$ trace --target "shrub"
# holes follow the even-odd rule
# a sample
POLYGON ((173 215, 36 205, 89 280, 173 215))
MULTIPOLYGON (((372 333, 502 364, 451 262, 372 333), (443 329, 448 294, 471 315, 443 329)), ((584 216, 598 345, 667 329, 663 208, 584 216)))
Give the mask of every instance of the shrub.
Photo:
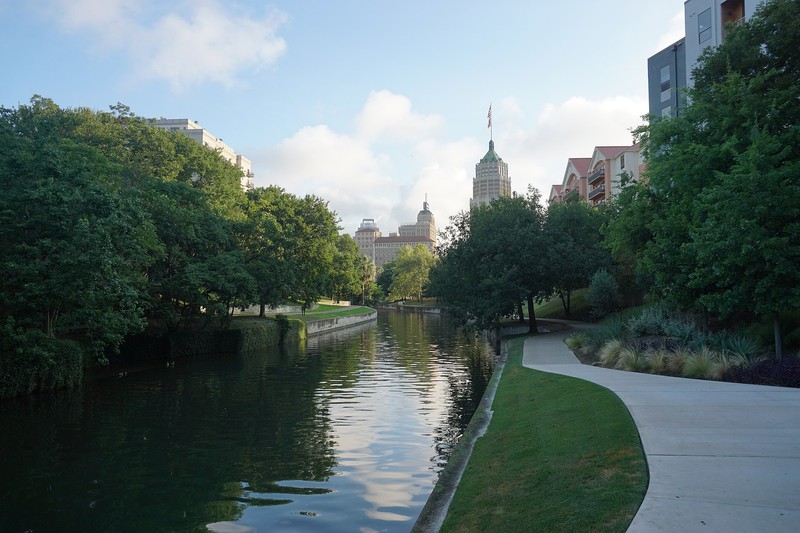
POLYGON ((653 306, 645 309, 639 316, 631 318, 626 325, 629 333, 633 337, 662 336, 666 334, 664 325, 668 319, 666 311, 663 306, 653 306))
POLYGON ((750 361, 755 359, 759 355, 761 348, 758 342, 754 339, 738 335, 732 335, 727 340, 727 344, 725 348, 727 351, 743 359, 750 361))
POLYGON ((686 359, 683 368, 683 374, 685 377, 700 378, 707 378, 711 376, 712 370, 717 358, 715 352, 705 346, 698 351, 691 353, 686 359))
POLYGON ((618 339, 612 339, 603 345, 599 352, 600 363, 606 367, 613 368, 617 363, 624 348, 624 343, 618 339))
POLYGON ((661 374, 665 373, 670 356, 670 352, 662 348, 660 349, 646 351, 648 362, 649 371, 654 374, 661 374))
POLYGON ((577 332, 564 339, 565 344, 572 350, 579 350, 585 346, 586 346, 589 341, 588 336, 583 332, 577 332))
POLYGON ((24 330, 16 327, 10 318, 0 332, 0 398, 7 398, 39 391, 75 386, 81 382, 84 368, 84 347, 74 341, 46 338, 43 333, 37 330, 24 330))
POLYGON ((679 375, 683 375, 683 370, 687 359, 690 355, 690 353, 686 348, 680 347, 674 351, 667 361, 667 370, 670 374, 679 375))
POLYGON ((618 315, 612 315, 595 327, 587 331, 587 335, 592 349, 598 349, 610 340, 615 339, 623 340, 627 338, 624 319, 618 315))
POLYGON ((613 276, 605 269, 600 269, 592 276, 588 290, 585 298, 592 308, 591 312, 593 317, 598 318, 606 317, 621 307, 622 301, 617 282, 613 276))
POLYGON ((648 361, 644 351, 637 347, 628 347, 621 350, 616 367, 623 370, 638 372, 643 372, 647 370, 648 366, 648 361))

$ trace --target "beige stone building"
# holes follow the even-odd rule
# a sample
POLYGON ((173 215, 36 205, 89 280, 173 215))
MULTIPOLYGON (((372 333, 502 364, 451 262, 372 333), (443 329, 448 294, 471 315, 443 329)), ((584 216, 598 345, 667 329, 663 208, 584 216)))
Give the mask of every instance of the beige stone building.
POLYGON ((495 150, 493 140, 489 141, 489 150, 476 166, 475 178, 473 180, 473 194, 470 200, 470 207, 475 207, 487 204, 492 200, 503 196, 508 197, 512 195, 510 178, 508 171, 508 165, 498 155, 495 150))
POLYGON ((373 219, 363 219, 355 234, 354 238, 362 254, 372 259, 378 268, 396 259, 398 250, 404 246, 415 246, 419 244, 425 245, 431 252, 435 252, 436 240, 436 232, 435 217, 429 208, 429 204, 425 201, 415 223, 404 224, 399 227, 397 233, 391 233, 387 236, 382 236, 379 228, 373 219))
POLYGON ((200 144, 218 152, 224 158, 242 171, 241 182, 242 189, 249 190, 254 188, 252 166, 251 161, 247 158, 240 154, 236 154, 234 150, 221 139, 212 135, 196 122, 190 119, 168 119, 162 118, 157 120, 153 123, 155 126, 165 130, 174 131, 180 131, 200 144))

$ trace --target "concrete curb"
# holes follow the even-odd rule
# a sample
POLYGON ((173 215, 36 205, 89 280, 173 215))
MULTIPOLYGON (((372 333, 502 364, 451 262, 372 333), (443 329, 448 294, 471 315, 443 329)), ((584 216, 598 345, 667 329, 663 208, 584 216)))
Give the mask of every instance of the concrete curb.
POLYGON ((507 360, 507 341, 501 341, 500 355, 492 375, 478 407, 472 417, 462 437, 457 444, 445 468, 442 472, 433 490, 412 529, 411 533, 435 533, 439 531, 446 517, 449 507, 468 462, 477 439, 484 435, 492 418, 492 403, 507 360))

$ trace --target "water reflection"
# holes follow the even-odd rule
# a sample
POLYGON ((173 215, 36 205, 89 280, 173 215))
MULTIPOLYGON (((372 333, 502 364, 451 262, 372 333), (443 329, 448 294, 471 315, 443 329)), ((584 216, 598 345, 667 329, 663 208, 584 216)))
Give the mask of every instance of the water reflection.
POLYGON ((304 349, 282 349, 230 357, 181 360, 175 368, 142 371, 118 380, 88 383, 82 389, 0 403, 0 530, 69 531, 408 531, 429 494, 438 471, 478 403, 493 368, 485 342, 459 334, 436 316, 382 313, 374 325, 313 338, 304 349))

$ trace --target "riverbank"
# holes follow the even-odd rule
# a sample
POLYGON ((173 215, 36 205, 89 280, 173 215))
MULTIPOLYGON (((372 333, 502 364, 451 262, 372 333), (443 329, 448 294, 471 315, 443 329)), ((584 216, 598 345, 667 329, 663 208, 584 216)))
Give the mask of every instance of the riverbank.
MULTIPOLYGON (((441 532, 501 531, 506 532, 573 530, 625 531, 642 501, 647 487, 647 469, 635 425, 622 402, 611 392, 591 383, 522 368, 524 336, 507 340, 508 359, 499 381, 487 433, 477 440, 441 526, 441 532)), ((425 527, 425 522, 433 524, 427 506, 414 531, 438 531, 437 527, 425 527)))

